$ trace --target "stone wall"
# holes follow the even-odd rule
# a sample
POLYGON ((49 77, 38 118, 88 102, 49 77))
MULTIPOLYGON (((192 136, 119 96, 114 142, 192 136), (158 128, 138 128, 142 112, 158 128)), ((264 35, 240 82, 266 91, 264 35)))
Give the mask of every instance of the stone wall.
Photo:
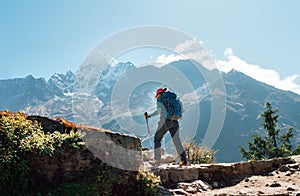
POLYGON ((140 139, 138 138, 118 133, 81 130, 87 134, 84 139, 86 146, 93 154, 97 158, 105 162, 114 167, 119 168, 124 170, 137 171, 140 167, 142 163, 142 150, 140 139))
POLYGON ((55 119, 39 116, 28 116, 26 119, 39 122, 46 132, 51 132, 58 131, 62 133, 68 132, 73 129, 75 132, 79 130, 85 134, 84 139, 85 145, 80 149, 74 149, 64 145, 62 152, 56 152, 53 156, 35 157, 30 157, 30 176, 34 179, 33 187, 39 187, 49 185, 55 186, 65 182, 71 182, 80 180, 91 177, 96 179, 96 176, 107 172, 116 173, 120 175, 134 176, 142 164, 141 142, 139 138, 112 132, 108 130, 80 125, 76 125, 70 122, 60 119, 55 119))
POLYGON ((254 175, 262 175, 277 169, 282 165, 289 164, 295 162, 290 158, 276 158, 278 159, 263 160, 259 161, 243 162, 234 163, 206 164, 198 164, 187 166, 180 167, 177 165, 170 165, 162 166, 152 170, 156 175, 160 176, 162 184, 167 187, 171 187, 176 184, 180 182, 190 182, 198 180, 201 180, 210 184, 214 188, 220 188, 233 185, 239 182, 243 179, 249 176, 254 175))

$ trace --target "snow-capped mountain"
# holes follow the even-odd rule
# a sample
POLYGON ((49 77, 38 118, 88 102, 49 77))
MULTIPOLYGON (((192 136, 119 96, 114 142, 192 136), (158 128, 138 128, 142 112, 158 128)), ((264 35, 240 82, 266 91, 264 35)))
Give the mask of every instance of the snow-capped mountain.
POLYGON ((97 84, 95 93, 98 97, 100 99, 105 102, 106 102, 110 101, 112 90, 115 85, 115 83, 119 80, 122 75, 126 73, 129 69, 134 68, 134 66, 132 63, 128 62, 126 63, 119 63, 116 65, 112 65, 108 64, 103 70, 100 76, 97 84))
MULTIPOLYGON (((58 116, 77 123, 82 122, 92 126, 101 126, 112 130, 135 135, 143 139, 143 144, 148 145, 153 138, 149 140, 143 115, 144 111, 151 112, 155 110, 156 104, 154 97, 156 89, 165 85, 162 81, 148 80, 130 89, 130 96, 126 97, 127 80, 139 81, 142 73, 148 73, 151 79, 151 72, 155 72, 155 76, 160 75, 164 78, 171 78, 171 84, 170 89, 175 88, 177 93, 184 105, 184 117, 181 121, 181 131, 183 141, 187 135, 200 142, 210 137, 210 123, 216 119, 213 102, 221 98, 220 94, 211 91, 211 87, 215 81, 216 70, 209 71, 203 67, 196 69, 193 61, 181 60, 170 64, 161 69, 150 65, 142 68, 137 68, 131 62, 108 65, 103 68, 99 76, 95 75, 86 79, 85 75, 90 74, 92 67, 82 67, 79 73, 54 74, 48 81, 42 78, 35 78, 31 76, 16 79, 0 80, 0 110, 23 111, 27 113, 53 117, 58 116), (176 76, 163 74, 174 69, 181 74, 182 78, 188 81, 191 89, 186 88, 181 91, 175 87, 185 82, 176 76), (113 90, 118 90, 115 85, 122 80, 126 87, 120 89, 119 97, 124 99, 117 100, 112 97, 113 90), (92 81, 94 86, 91 90, 85 91, 92 81), (135 77, 134 72, 139 73, 135 77)), ((257 81, 237 71, 221 74, 225 89, 226 97, 224 109, 226 113, 224 123, 213 148, 220 150, 217 154, 217 161, 227 162, 241 160, 241 155, 237 145, 245 145, 253 133, 257 133, 262 124, 259 116, 264 110, 264 105, 268 100, 274 108, 278 109, 280 117, 279 122, 282 129, 291 126, 295 128, 295 136, 294 143, 300 143, 300 96, 291 92, 279 90, 273 87, 257 81)), ((154 118, 149 121, 151 132, 150 137, 154 135, 158 118, 154 118)), ((166 136, 165 142, 170 141, 170 137, 166 136)))
POLYGON ((47 83, 48 83, 49 87, 53 92, 56 95, 62 97, 71 95, 73 92, 74 83, 75 79, 75 74, 74 74, 70 71, 69 70, 66 74, 62 74, 56 73, 50 77, 50 78, 47 83))

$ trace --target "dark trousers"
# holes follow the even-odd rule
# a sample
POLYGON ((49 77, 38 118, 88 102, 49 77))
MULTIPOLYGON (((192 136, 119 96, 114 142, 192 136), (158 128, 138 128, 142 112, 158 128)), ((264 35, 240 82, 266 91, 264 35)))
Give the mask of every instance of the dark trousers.
POLYGON ((162 160, 161 159, 161 141, 166 133, 168 131, 169 131, 172 137, 173 142, 175 145, 177 153, 180 155, 181 160, 186 161, 186 156, 184 148, 179 137, 179 124, 177 120, 173 120, 167 119, 165 121, 161 120, 159 123, 158 128, 155 134, 154 141, 154 159, 158 161, 162 160))

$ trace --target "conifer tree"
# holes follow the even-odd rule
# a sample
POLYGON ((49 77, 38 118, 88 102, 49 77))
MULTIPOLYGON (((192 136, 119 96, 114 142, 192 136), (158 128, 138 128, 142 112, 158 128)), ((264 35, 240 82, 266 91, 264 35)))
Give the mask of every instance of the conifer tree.
POLYGON ((253 136, 252 134, 253 142, 247 142, 249 151, 239 145, 239 147, 243 157, 249 160, 257 160, 266 159, 289 156, 296 153, 296 151, 292 152, 292 147, 290 139, 294 136, 293 132, 293 128, 291 128, 282 134, 280 129, 277 128, 278 119, 279 115, 277 114, 278 110, 274 110, 268 101, 266 104, 266 110, 260 115, 263 119, 263 128, 264 134, 263 132, 264 137, 261 137, 255 134, 253 136))

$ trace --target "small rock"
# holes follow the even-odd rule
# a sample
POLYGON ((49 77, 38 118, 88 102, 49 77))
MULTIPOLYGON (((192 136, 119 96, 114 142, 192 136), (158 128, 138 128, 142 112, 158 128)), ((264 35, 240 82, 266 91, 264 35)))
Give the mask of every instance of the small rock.
POLYGON ((291 164, 287 165, 289 168, 294 169, 299 169, 299 164, 295 163, 297 164, 291 164))
POLYGON ((281 172, 286 172, 290 170, 290 168, 284 165, 282 165, 278 170, 281 172))
POLYGON ((214 188, 218 188, 219 187, 219 183, 217 182, 213 182, 213 186, 214 188))
POLYGON ((281 184, 278 183, 274 183, 269 186, 271 187, 281 187, 281 184))
POLYGON ((192 183, 192 184, 198 187, 199 189, 199 186, 202 190, 206 191, 208 190, 212 190, 212 189, 211 185, 201 180, 197 180, 192 183))
POLYGON ((185 191, 189 193, 197 193, 198 192, 197 188, 192 187, 188 187, 185 191))
POLYGON ((295 173, 295 170, 292 170, 290 171, 291 175, 295 173))
POLYGON ((264 194, 265 193, 261 191, 257 192, 260 194, 264 194))
POLYGON ((249 182, 249 178, 247 178, 246 177, 245 182, 249 182))
POLYGON ((166 154, 161 157, 161 161, 164 163, 174 163, 175 161, 174 157, 172 155, 166 154))
POLYGON ((270 185, 268 184, 264 185, 268 187, 270 185))
POLYGON ((291 187, 289 187, 288 186, 287 191, 295 191, 295 189, 291 187))
POLYGON ((177 189, 181 189, 187 192, 192 193, 200 192, 205 191, 213 189, 212 188, 209 184, 200 180, 197 180, 191 183, 181 182, 177 184, 177 189))
POLYGON ((190 194, 182 189, 172 189, 174 190, 170 190, 173 194, 178 195, 188 195, 190 194))

